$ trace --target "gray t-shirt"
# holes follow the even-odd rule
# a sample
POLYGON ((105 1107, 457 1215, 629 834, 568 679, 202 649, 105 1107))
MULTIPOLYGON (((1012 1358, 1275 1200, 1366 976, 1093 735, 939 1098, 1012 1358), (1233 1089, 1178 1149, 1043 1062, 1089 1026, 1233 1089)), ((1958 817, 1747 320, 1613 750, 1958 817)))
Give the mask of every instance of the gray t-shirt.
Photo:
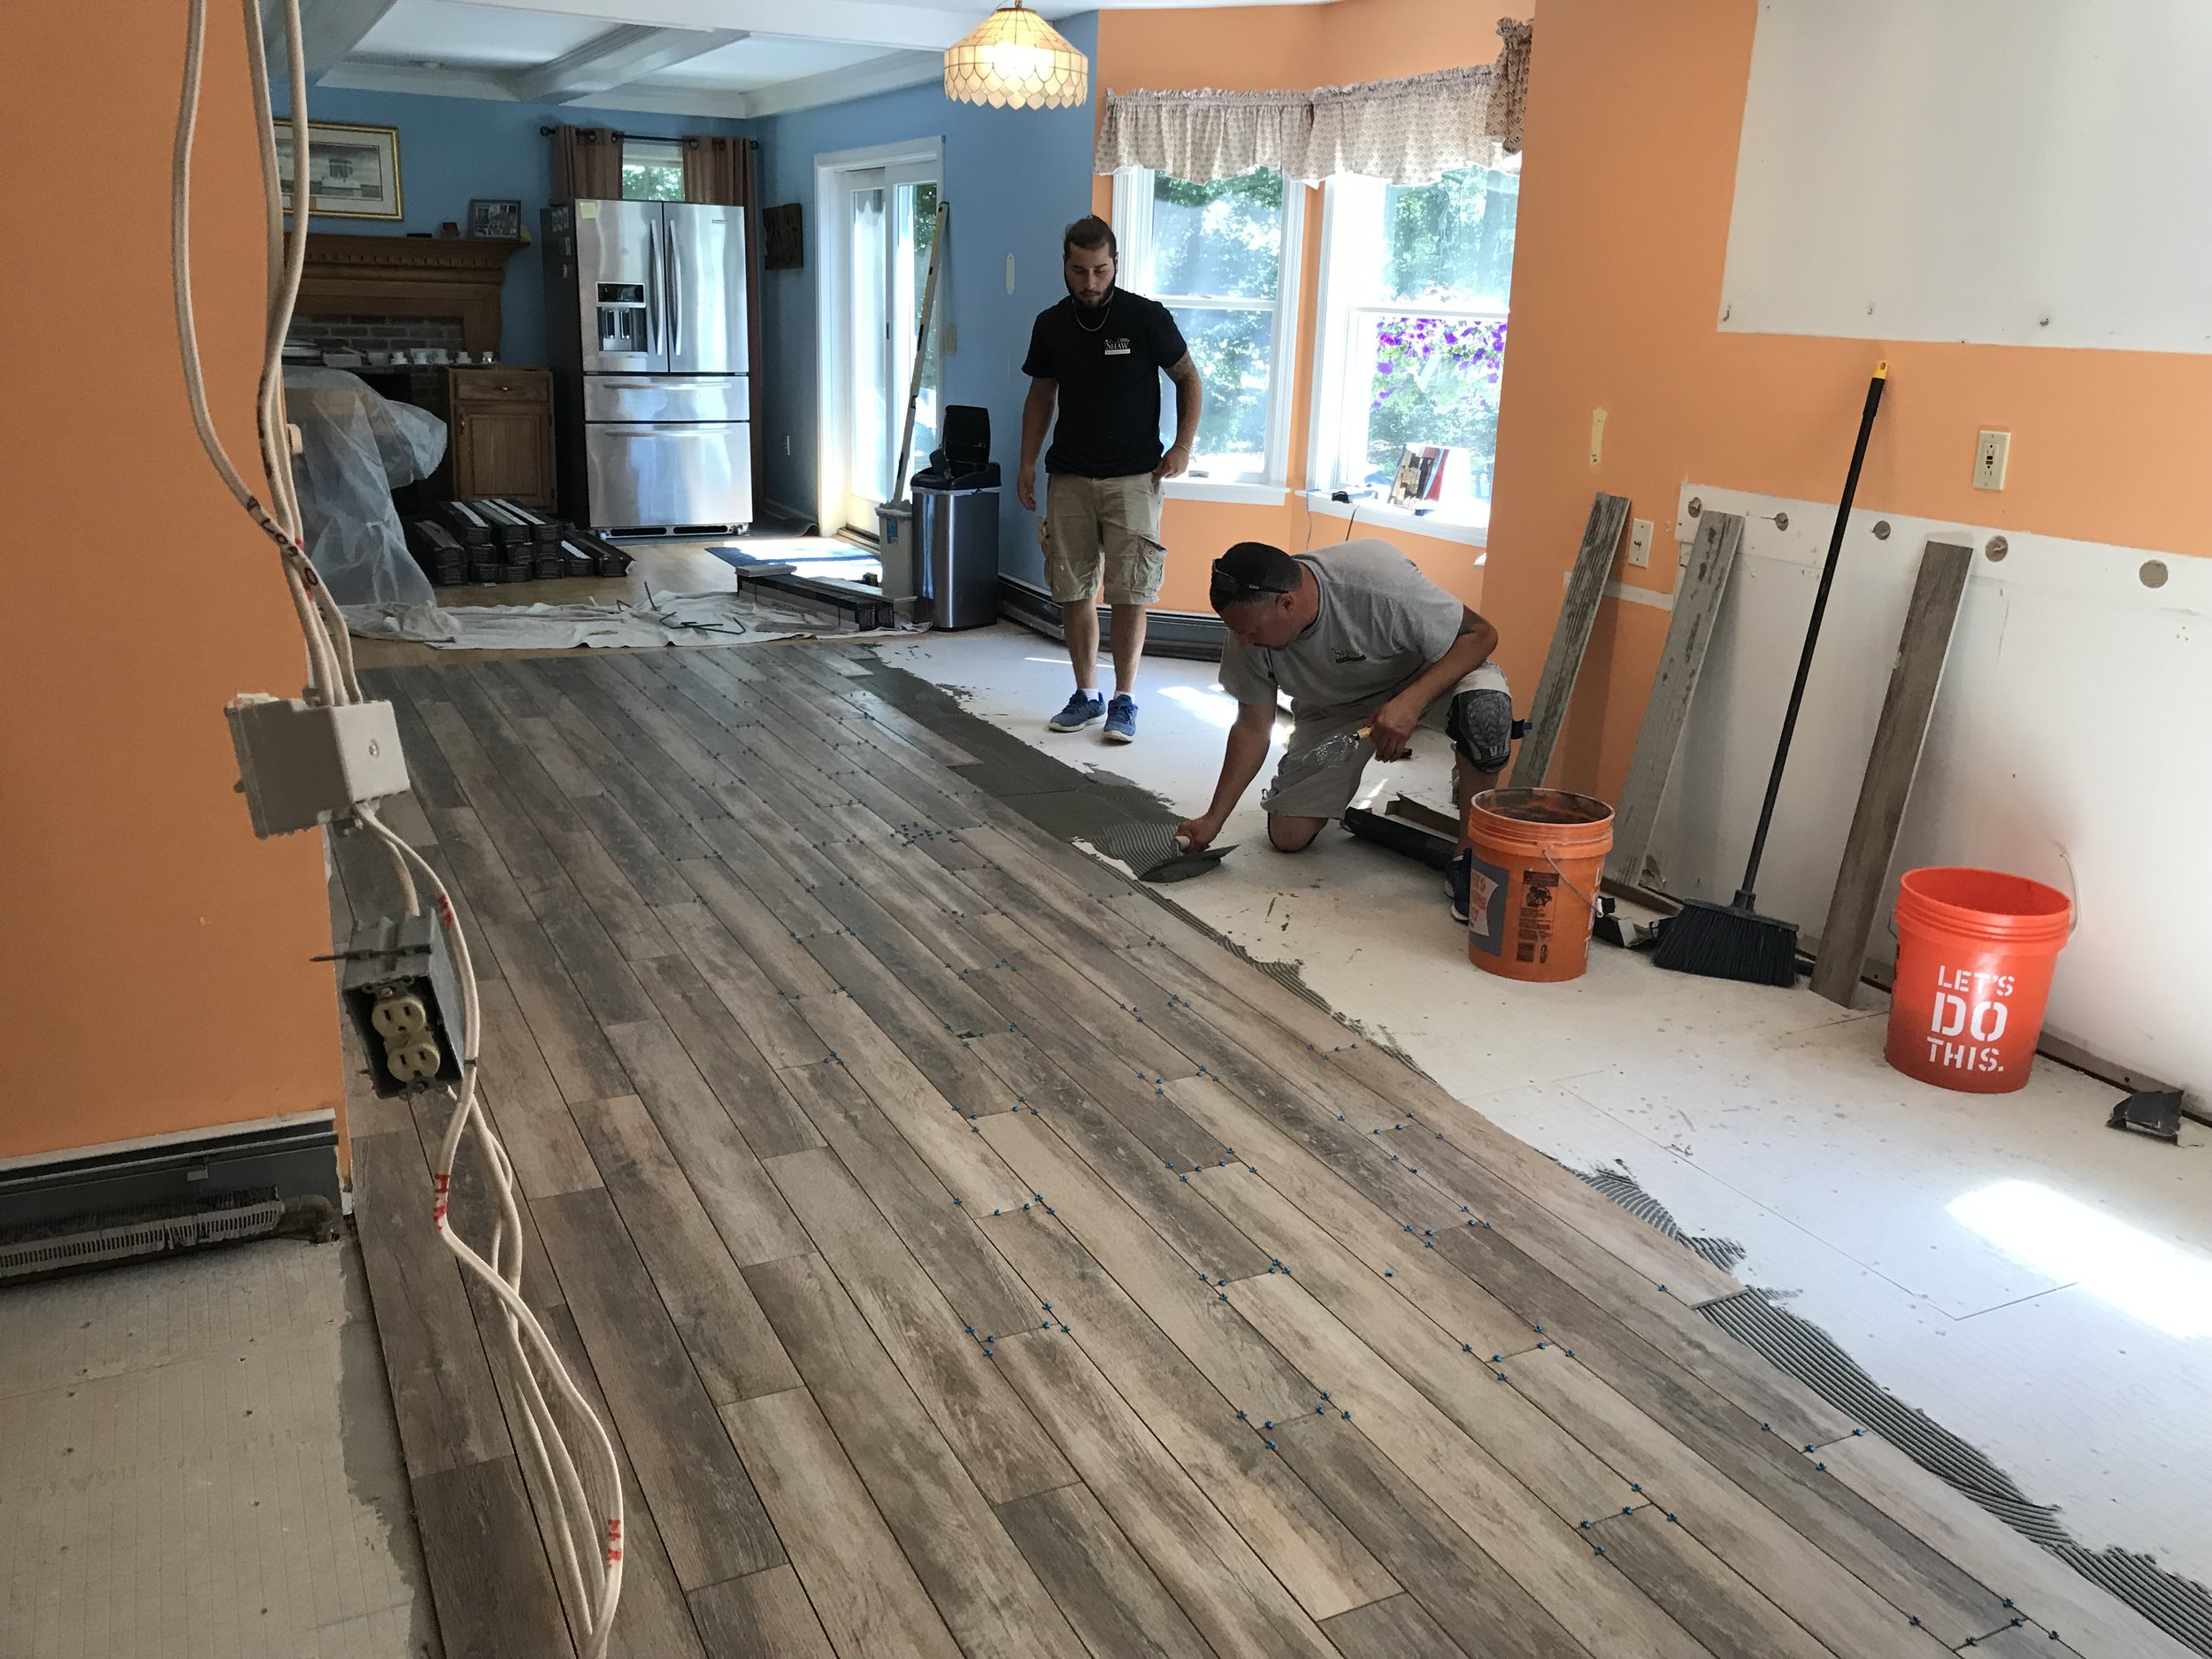
POLYGON ((1319 583, 1318 610, 1315 621, 1288 645, 1274 649, 1247 647, 1232 635, 1225 641, 1219 682, 1241 704, 1273 704, 1281 692, 1290 695, 1294 718, 1356 708, 1372 710, 1395 695, 1445 656, 1461 633, 1463 603, 1425 576, 1403 551, 1380 539, 1359 538, 1299 557, 1319 583))

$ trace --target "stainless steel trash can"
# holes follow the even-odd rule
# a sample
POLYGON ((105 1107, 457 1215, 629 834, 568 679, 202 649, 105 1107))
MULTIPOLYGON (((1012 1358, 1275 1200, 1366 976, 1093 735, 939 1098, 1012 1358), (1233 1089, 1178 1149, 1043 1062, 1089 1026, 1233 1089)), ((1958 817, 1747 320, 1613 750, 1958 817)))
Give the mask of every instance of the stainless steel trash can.
POLYGON ((926 473, 917 476, 913 483, 914 547, 922 597, 932 604, 932 626, 948 631, 992 624, 998 615, 1000 489, 996 487, 933 488, 926 473))

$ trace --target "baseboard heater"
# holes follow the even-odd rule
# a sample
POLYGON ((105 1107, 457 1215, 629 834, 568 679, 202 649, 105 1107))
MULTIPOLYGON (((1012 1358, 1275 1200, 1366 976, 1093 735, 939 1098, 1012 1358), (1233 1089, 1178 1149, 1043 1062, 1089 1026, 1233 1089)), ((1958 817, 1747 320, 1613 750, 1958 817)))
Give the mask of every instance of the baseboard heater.
MULTIPOLYGON (((1148 613, 1146 655, 1218 662, 1226 634, 1218 617, 1211 614, 1155 609, 1148 613)), ((999 603, 1001 615, 1058 641, 1065 639, 1060 604, 1051 599, 1048 591, 1020 579, 1002 575, 999 580, 999 603)), ((1102 650, 1110 636, 1110 611, 1102 605, 1098 610, 1102 650)))
POLYGON ((335 1121, 326 1111, 270 1125, 183 1136, 0 1165, 0 1284, 280 1233, 334 1238, 341 1209, 335 1121))

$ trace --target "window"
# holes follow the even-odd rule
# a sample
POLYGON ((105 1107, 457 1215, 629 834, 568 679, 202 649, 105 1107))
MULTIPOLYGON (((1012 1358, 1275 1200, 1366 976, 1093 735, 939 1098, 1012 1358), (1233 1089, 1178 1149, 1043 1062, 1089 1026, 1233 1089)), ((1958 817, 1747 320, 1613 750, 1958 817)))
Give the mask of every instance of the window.
POLYGON ((622 196, 626 200, 681 201, 683 197, 683 167, 680 141, 625 137, 622 141, 622 196))
POLYGON ((1313 437, 1314 484, 1325 488, 1390 488, 1407 447, 1446 450, 1425 508, 1452 522, 1480 528, 1488 522, 1517 200, 1518 172, 1471 166, 1418 188, 1350 177, 1332 178, 1325 186, 1323 278, 1313 437))
MULTIPOLYGON (((1302 191, 1268 170, 1201 185, 1142 168, 1126 168, 1115 174, 1114 220, 1121 247, 1123 284, 1169 306, 1206 386, 1203 412, 1188 478, 1198 484, 1281 486, 1286 474, 1288 421, 1287 369, 1294 357, 1302 191)), ((1172 441, 1173 398, 1163 396, 1163 439, 1172 441)))

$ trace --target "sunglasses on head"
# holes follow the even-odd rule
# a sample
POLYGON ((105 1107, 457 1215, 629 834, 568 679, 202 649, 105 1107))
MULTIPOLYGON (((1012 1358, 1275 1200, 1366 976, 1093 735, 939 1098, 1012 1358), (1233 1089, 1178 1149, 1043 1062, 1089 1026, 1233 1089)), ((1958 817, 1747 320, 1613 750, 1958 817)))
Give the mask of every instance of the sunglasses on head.
POLYGON ((1211 566, 1210 597, 1216 605, 1277 595, 1290 590, 1269 583, 1254 581, 1239 576, 1223 568, 1224 560, 1216 560, 1211 566))

